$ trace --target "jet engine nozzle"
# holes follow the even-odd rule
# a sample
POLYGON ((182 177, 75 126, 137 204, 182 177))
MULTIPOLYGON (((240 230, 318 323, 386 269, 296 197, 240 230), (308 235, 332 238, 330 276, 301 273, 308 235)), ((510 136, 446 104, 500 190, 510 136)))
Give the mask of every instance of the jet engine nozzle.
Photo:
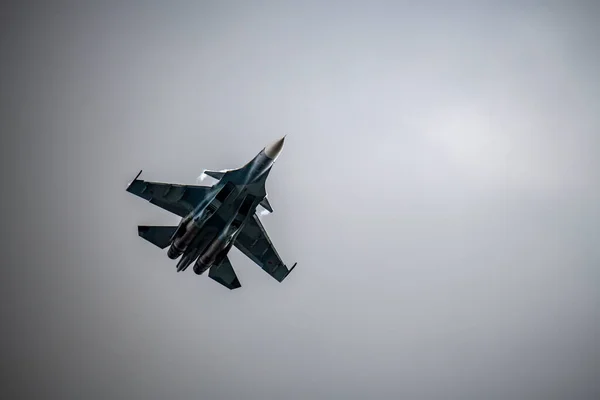
POLYGON ((175 244, 172 244, 169 248, 167 252, 167 256, 171 259, 174 260, 178 258, 183 252, 186 249, 182 249, 178 248, 175 244))
POLYGON ((212 266, 209 264, 205 264, 203 263, 198 259, 193 268, 194 272, 198 275, 201 275, 207 270, 212 266))
POLYGON ((176 259, 187 249, 190 244, 200 231, 200 227, 193 220, 188 222, 185 226, 180 229, 180 233, 178 235, 174 235, 174 238, 170 247, 167 253, 168 257, 172 259, 176 259))

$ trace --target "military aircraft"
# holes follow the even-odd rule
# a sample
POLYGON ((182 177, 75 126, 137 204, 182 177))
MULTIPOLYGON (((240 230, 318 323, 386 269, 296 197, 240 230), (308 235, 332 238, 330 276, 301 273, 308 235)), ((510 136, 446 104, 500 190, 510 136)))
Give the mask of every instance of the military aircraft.
POLYGON ((265 148, 247 164, 238 169, 218 171, 206 170, 202 173, 219 181, 212 186, 182 185, 139 180, 142 170, 128 186, 126 190, 182 218, 178 226, 138 226, 138 235, 162 249, 169 247, 167 254, 169 258, 174 260, 181 257, 176 266, 178 272, 186 270, 195 260, 193 270, 199 276, 209 269, 209 277, 230 289, 238 289, 241 285, 228 257, 228 253, 232 246, 236 247, 276 280, 282 282, 295 267, 296 262, 289 270, 279 256, 256 213, 256 207, 260 205, 269 212, 274 212, 268 201, 265 186, 266 180, 275 161, 283 149, 285 136, 265 148))

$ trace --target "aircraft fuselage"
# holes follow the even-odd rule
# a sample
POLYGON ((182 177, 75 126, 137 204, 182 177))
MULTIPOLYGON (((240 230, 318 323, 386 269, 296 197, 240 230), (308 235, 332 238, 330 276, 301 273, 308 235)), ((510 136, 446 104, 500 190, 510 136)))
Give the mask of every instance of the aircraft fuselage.
POLYGON ((172 238, 168 253, 169 258, 174 259, 181 257, 177 265, 177 271, 183 271, 195 261, 194 272, 199 275, 214 265, 218 265, 226 256, 246 222, 254 215, 257 207, 266 196, 265 183, 272 166, 283 146, 283 139, 264 149, 246 165, 238 169, 225 171, 219 181, 211 187, 207 195, 192 212, 182 219, 172 238))

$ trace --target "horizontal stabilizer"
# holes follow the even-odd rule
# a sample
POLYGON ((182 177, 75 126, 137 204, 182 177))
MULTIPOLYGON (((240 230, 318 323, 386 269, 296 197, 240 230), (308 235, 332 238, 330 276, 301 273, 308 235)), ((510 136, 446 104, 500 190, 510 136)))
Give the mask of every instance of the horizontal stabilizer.
POLYGON ((260 203, 261 206, 270 213, 273 213, 273 210, 271 206, 267 197, 265 197, 260 203))
POLYGON ((138 226, 138 232, 139 236, 143 238, 152 243, 161 249, 165 249, 170 244, 170 240, 177 228, 176 226, 138 226))
POLYGON ((241 285, 228 257, 226 256, 223 260, 218 266, 214 266, 210 268, 209 273, 209 277, 224 286, 231 290, 242 287, 241 285))
POLYGON ((226 171, 216 171, 206 170, 202 173, 213 178, 219 180, 224 176, 226 171))

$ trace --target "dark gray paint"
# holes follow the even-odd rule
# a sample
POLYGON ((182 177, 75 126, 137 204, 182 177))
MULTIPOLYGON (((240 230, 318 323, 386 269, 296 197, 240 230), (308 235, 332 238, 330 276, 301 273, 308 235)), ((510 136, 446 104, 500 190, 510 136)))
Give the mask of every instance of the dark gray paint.
POLYGON ((285 136, 266 147, 251 160, 242 167, 218 172, 207 170, 202 173, 220 179, 217 183, 211 186, 185 185, 140 180, 141 171, 127 187, 127 191, 182 218, 177 226, 138 226, 138 234, 161 249, 169 247, 167 254, 170 259, 180 258, 176 266, 178 272, 184 271, 195 261, 193 269, 197 275, 201 275, 210 268, 211 272, 210 277, 231 289, 241 288, 239 281, 228 258, 229 249, 234 245, 266 272, 281 283, 297 265, 295 263, 289 270, 280 257, 256 213, 257 206, 264 204, 272 213, 272 209, 266 201, 266 181, 276 160, 283 148, 285 136))
POLYGON ((377 2, 132 2, 39 2, 34 6, 23 1, 12 7, 2 1, 0 110, 4 225, 1 291, 2 398, 123 399, 544 399, 596 399, 600 397, 599 245, 599 64, 597 2, 377 2), (299 262, 298 270, 280 286, 237 251, 230 253, 244 287, 231 293, 206 279, 192 279, 172 272, 172 263, 136 235, 136 224, 175 224, 178 218, 148 206, 124 191, 132 173, 143 166, 145 177, 191 184, 204 167, 228 168, 254 155, 256 145, 288 133, 286 150, 268 184, 275 213, 263 220, 281 253, 299 262))

